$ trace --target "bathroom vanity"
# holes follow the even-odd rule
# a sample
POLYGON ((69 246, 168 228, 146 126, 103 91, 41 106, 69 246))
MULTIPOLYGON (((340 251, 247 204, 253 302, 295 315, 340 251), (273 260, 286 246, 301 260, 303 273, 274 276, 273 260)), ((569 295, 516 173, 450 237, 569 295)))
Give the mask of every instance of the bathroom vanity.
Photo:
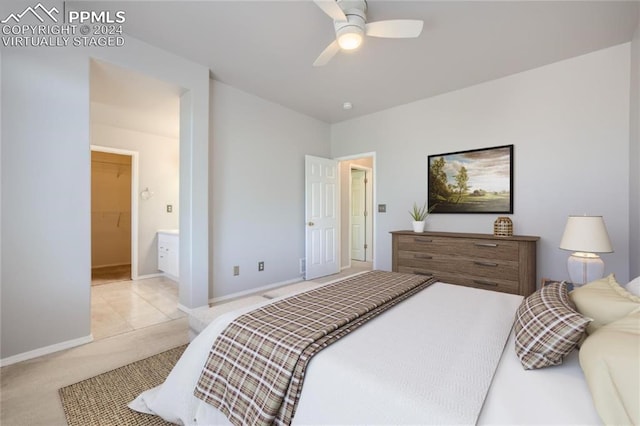
POLYGON ((158 230, 157 236, 158 269, 173 279, 177 279, 179 276, 179 230, 158 230))

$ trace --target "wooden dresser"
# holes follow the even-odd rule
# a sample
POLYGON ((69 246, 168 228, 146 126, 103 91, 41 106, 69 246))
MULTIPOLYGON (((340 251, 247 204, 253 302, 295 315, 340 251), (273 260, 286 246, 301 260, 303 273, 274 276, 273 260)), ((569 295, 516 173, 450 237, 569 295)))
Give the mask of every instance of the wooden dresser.
POLYGON ((536 290, 536 244, 540 237, 532 236, 499 237, 489 234, 438 232, 429 232, 417 233, 410 231, 391 231, 393 248, 392 270, 398 272, 433 275, 442 282, 528 296, 536 290))

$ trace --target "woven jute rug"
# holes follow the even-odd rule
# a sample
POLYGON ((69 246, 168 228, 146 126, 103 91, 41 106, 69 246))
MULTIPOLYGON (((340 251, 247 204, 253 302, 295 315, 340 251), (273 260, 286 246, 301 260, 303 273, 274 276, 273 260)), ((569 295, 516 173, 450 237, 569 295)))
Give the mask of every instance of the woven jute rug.
POLYGON ((127 404, 137 397, 143 391, 159 385, 163 382, 186 348, 186 344, 170 350, 124 366, 60 389, 59 392, 67 421, 69 426, 116 425, 171 425, 159 417, 136 412, 127 407, 127 404))

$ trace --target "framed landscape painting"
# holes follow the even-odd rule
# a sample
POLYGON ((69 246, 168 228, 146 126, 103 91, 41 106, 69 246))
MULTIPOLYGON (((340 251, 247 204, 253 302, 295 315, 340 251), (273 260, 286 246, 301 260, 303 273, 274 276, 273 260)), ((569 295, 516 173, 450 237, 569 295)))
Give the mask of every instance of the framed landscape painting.
POLYGON ((428 156, 428 207, 436 206, 432 213, 513 213, 513 145, 500 146, 428 156))

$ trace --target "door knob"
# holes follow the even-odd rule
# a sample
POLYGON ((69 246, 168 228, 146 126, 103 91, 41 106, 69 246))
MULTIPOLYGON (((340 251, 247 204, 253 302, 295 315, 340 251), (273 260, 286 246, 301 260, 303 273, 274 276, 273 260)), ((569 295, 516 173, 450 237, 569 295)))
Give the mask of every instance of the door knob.
POLYGON ((314 222, 310 222, 312 221, 308 222, 308 226, 314 226, 315 225, 314 222))

